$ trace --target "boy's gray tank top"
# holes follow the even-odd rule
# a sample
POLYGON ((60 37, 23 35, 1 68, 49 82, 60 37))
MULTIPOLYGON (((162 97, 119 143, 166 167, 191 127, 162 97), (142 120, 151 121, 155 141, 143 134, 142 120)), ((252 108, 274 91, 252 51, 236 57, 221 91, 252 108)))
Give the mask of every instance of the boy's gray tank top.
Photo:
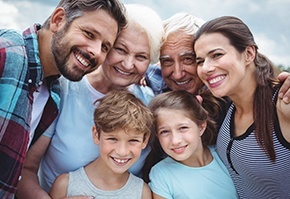
POLYGON ((81 168, 73 172, 69 172, 69 179, 67 193, 67 197, 70 196, 85 195, 89 196, 93 196, 97 199, 137 199, 142 198, 142 192, 144 183, 142 179, 137 177, 130 173, 128 180, 124 186, 120 189, 111 191, 106 191, 99 189, 93 185, 91 181, 89 179, 84 170, 84 167, 81 167, 81 168))

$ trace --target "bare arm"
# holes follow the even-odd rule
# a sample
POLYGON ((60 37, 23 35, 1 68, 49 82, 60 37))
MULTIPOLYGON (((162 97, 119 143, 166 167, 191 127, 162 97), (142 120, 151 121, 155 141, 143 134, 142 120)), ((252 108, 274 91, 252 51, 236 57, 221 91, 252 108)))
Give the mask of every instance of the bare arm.
POLYGON ((290 142, 290 130, 289 132, 290 126, 290 103, 287 104, 283 101, 285 100, 278 99, 277 102, 277 106, 276 104, 277 110, 279 121, 280 127, 284 138, 289 142, 290 142))
POLYGON ((142 194, 142 198, 145 199, 152 199, 152 194, 151 190, 148 185, 148 184, 144 182, 142 194))
POLYGON ((44 199, 50 199, 50 196, 40 187, 38 179, 37 174, 42 156, 43 156, 47 149, 50 143, 51 138, 45 137, 47 136, 42 135, 31 147, 28 151, 24 166, 22 173, 22 177, 20 182, 18 186, 17 192, 16 194, 19 199, 29 199, 33 198, 44 199))
POLYGON ((288 72, 283 72, 279 74, 278 78, 282 83, 283 81, 283 84, 280 89, 279 92, 279 98, 283 99, 283 100, 286 104, 290 102, 290 73, 288 72))
MULTIPOLYGON (((42 199, 51 199, 51 198, 48 193, 43 190, 39 183, 37 175, 41 159, 50 144, 51 138, 42 135, 31 147, 28 151, 24 166, 22 173, 22 177, 17 189, 17 193, 16 194, 18 199, 29 199, 33 198, 42 199)), ((76 196, 72 197, 64 197, 67 199, 87 199, 92 198, 89 196, 76 196)))
POLYGON ((49 194, 53 199, 94 199, 94 197, 92 196, 76 196, 66 197, 67 193, 68 184, 69 178, 69 174, 67 173, 63 174, 62 174, 55 179, 54 183, 53 183, 51 188, 49 194))
POLYGON ((56 178, 50 190, 49 194, 52 198, 57 199, 66 197, 67 193, 68 182, 69 178, 69 174, 65 173, 67 174, 62 174, 56 178))

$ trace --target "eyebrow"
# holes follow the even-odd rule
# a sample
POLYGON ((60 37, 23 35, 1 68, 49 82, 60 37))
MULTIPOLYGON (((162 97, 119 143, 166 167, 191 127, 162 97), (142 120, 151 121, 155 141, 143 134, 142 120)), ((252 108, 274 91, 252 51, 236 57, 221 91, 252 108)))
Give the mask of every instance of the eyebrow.
MULTIPOLYGON (((121 41, 116 42, 118 41, 116 41, 113 46, 116 47, 116 45, 119 45, 123 48, 127 50, 125 51, 129 51, 130 48, 127 46, 125 42, 121 40, 121 41)), ((142 51, 138 52, 133 52, 138 55, 143 55, 151 57, 150 56, 150 52, 142 51)))
POLYGON ((195 53, 192 51, 187 51, 185 52, 181 52, 179 55, 180 57, 186 55, 190 55, 195 56, 195 53))
MULTIPOLYGON (((102 34, 97 30, 96 29, 89 26, 86 27, 86 28, 93 32, 95 34, 101 37, 102 37, 102 34)), ((110 50, 113 46, 113 44, 107 40, 105 40, 102 42, 109 47, 110 50)))
MULTIPOLYGON (((207 56, 214 53, 214 52, 218 50, 223 50, 220 48, 215 48, 217 49, 210 50, 210 51, 206 53, 206 57, 207 56)), ((200 57, 196 57, 196 61, 197 60, 203 59, 200 57)))
POLYGON ((124 42, 121 41, 121 42, 118 41, 118 37, 113 45, 113 47, 120 46, 119 48, 122 47, 120 48, 125 48, 127 51, 127 47, 124 43, 124 42))
POLYGON ((161 54, 160 59, 165 59, 172 58, 168 55, 162 55, 161 54))
MULTIPOLYGON (((186 51, 179 53, 178 56, 181 57, 187 55, 195 56, 195 53, 192 51, 186 51)), ((162 55, 161 54, 160 59, 167 59, 172 57, 168 55, 167 55, 162 55)))

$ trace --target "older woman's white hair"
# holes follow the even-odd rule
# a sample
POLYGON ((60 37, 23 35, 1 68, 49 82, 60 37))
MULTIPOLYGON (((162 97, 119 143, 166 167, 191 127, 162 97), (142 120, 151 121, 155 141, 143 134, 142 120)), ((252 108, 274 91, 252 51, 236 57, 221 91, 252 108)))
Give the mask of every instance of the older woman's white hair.
POLYGON ((139 4, 127 4, 125 5, 127 12, 127 25, 135 25, 138 27, 142 28, 146 33, 147 34, 150 48, 150 63, 157 63, 159 59, 160 51, 160 49, 164 35, 163 24, 162 20, 156 11, 155 11, 149 7, 139 4))

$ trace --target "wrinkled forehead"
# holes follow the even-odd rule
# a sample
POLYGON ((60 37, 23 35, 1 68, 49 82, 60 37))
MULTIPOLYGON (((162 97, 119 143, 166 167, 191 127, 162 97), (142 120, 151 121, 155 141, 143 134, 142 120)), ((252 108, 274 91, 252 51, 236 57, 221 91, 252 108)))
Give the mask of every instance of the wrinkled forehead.
POLYGON ((160 56, 160 60, 167 59, 172 59, 176 57, 180 58, 185 57, 195 57, 195 53, 193 51, 189 50, 183 50, 185 51, 181 51, 177 54, 176 55, 175 53, 173 58, 172 55, 167 54, 163 54, 160 56))
POLYGON ((172 33, 166 38, 161 47, 161 52, 160 50, 161 55, 168 55, 173 53, 176 54, 180 54, 187 51, 193 51, 193 43, 194 37, 183 32, 175 32, 177 33, 172 33))

